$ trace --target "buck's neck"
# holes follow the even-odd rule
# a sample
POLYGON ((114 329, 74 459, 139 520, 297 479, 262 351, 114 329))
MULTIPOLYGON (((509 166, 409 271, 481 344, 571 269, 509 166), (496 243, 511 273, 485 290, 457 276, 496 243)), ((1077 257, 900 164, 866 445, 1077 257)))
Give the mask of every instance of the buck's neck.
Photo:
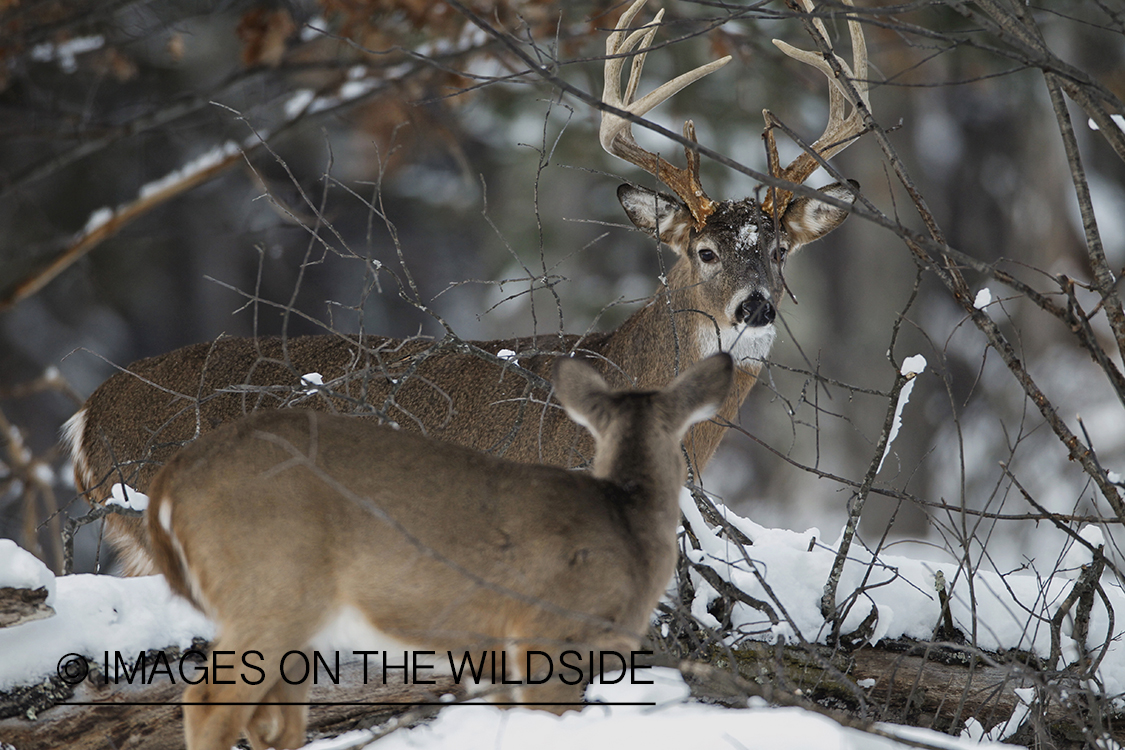
MULTIPOLYGON (((611 368, 606 373, 614 387, 649 389, 663 388, 678 374, 714 351, 703 351, 704 341, 703 326, 714 325, 710 318, 700 313, 700 303, 692 291, 693 287, 678 263, 669 273, 669 286, 662 288, 616 330, 599 341, 591 341, 589 347, 620 367, 631 380, 627 380, 611 368)), ((739 409, 757 379, 760 363, 742 362, 737 367, 730 393, 715 418, 693 426, 684 442, 694 469, 702 470, 720 443, 726 430, 723 423, 736 421, 739 409)))
POLYGON ((710 353, 701 351, 701 338, 699 334, 700 313, 691 311, 700 309, 698 303, 688 291, 690 284, 678 263, 668 274, 669 286, 659 288, 656 293, 614 331, 606 336, 596 348, 611 362, 619 366, 630 380, 624 379, 612 371, 608 373, 614 386, 645 389, 662 389, 679 373, 710 353))

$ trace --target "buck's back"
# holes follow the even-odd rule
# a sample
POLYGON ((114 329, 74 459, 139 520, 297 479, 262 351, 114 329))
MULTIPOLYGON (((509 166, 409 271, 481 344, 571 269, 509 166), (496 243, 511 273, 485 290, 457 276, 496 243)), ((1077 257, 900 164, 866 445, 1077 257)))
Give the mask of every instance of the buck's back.
MULTIPOLYGON (((542 380, 548 376, 552 354, 520 358, 519 368, 487 361, 470 353, 426 356, 438 343, 422 340, 401 341, 367 336, 362 346, 340 336, 308 336, 289 339, 227 339, 195 345, 137 362, 109 379, 86 401, 83 432, 75 438, 81 485, 99 498, 108 494, 110 484, 121 481, 143 493, 160 467, 185 444, 225 423, 255 411, 290 406, 343 413, 381 413, 403 427, 519 461, 569 466, 582 465, 592 453, 592 442, 554 407, 547 405, 548 390, 536 387, 517 370, 523 367, 542 380), (331 394, 302 383, 303 374, 319 373, 331 394)), ((533 345, 564 352, 577 338, 548 336, 538 339, 475 343, 494 354, 505 348, 531 349, 533 345)))

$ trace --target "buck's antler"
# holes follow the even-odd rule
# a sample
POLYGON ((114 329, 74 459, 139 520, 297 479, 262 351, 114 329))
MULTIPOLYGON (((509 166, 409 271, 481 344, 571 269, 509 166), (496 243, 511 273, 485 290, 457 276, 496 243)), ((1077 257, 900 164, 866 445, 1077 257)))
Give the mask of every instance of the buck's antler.
MULTIPOLYGON (((647 0, 637 0, 622 16, 607 41, 603 103, 638 116, 642 116, 690 84, 725 65, 732 57, 727 56, 683 74, 665 83, 638 101, 633 101, 649 47, 663 16, 663 10, 659 11, 652 22, 635 30, 626 36, 626 28, 647 0), (623 97, 620 88, 620 77, 627 55, 639 45, 643 51, 633 56, 629 80, 623 97)), ((599 141, 607 152, 640 167, 671 188, 690 209, 698 229, 702 227, 707 217, 714 211, 716 204, 703 191, 699 177, 699 156, 697 151, 685 145, 686 168, 676 168, 659 156, 640 147, 631 133, 631 121, 603 110, 599 141)), ((683 136, 694 144, 696 140, 693 122, 688 119, 684 125, 683 136)))
MULTIPOLYGON (((844 87, 830 64, 821 53, 798 49, 776 38, 773 43, 789 57, 812 66, 824 73, 828 79, 830 90, 830 109, 828 123, 822 136, 812 145, 811 150, 823 159, 827 159, 847 148, 864 129, 861 110, 844 87), (843 116, 848 103, 853 106, 850 116, 843 116)), ((768 109, 762 112, 766 122, 765 138, 770 171, 772 175, 801 185, 820 166, 817 160, 810 152, 802 152, 786 169, 779 169, 773 127, 779 123, 768 109)), ((851 80, 864 106, 870 110, 868 94, 868 61, 865 40, 860 23, 850 19, 848 23, 853 49, 853 67, 837 55, 834 55, 844 75, 851 80)), ((767 213, 782 214, 793 196, 792 192, 779 189, 771 189, 761 208, 767 213)), ((829 39, 824 24, 815 16, 812 21, 822 38, 829 39)), ((813 10, 813 0, 799 0, 805 11, 811 14, 813 10)), ((841 0, 846 6, 853 6, 851 0, 841 0)))

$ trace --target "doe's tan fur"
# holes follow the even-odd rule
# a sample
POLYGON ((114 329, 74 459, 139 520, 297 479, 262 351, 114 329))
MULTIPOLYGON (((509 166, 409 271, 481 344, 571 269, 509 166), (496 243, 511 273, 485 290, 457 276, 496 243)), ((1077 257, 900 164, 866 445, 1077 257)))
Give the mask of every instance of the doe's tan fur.
MULTIPOLYGON (((555 391, 569 414, 593 433, 596 446, 591 473, 516 463, 363 420, 303 410, 266 411, 217 429, 178 453, 154 479, 147 523, 155 563, 173 588, 217 620, 220 635, 214 649, 240 655, 257 650, 267 677, 258 684, 199 684, 185 690, 185 730, 189 750, 226 750, 245 731, 254 747, 295 747, 304 741, 305 714, 302 708, 275 704, 304 701, 306 686, 285 684, 276 669, 286 651, 304 650, 343 612, 358 612, 374 632, 420 649, 457 653, 473 649, 506 649, 520 665, 530 649, 557 657, 568 648, 627 651, 637 648, 653 609, 671 577, 677 554, 678 496, 687 471, 679 443, 690 425, 712 415, 726 398, 733 376, 731 358, 724 354, 703 360, 659 392, 613 391, 589 365, 563 357, 555 363, 555 391)), ((517 700, 549 703, 557 712, 582 698, 582 687, 556 681, 518 687, 517 700)))

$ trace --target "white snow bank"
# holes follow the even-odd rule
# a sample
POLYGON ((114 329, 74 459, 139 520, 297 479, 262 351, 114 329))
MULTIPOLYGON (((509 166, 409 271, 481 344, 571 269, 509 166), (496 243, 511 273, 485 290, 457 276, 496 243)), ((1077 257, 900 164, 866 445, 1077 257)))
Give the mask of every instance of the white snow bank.
POLYGON ((37 683, 55 672, 63 657, 72 654, 90 658, 99 664, 108 650, 112 666, 115 652, 135 657, 142 651, 170 646, 189 647, 193 637, 213 638, 214 629, 208 620, 188 603, 172 594, 161 576, 125 579, 102 575, 69 575, 56 578, 57 596, 51 605, 57 610, 54 617, 0 630, 0 690, 37 683))
MULTIPOLYGON (((842 726, 822 715, 796 708, 774 708, 759 706, 743 711, 685 701, 689 690, 676 670, 653 668, 654 685, 608 685, 589 691, 587 698, 611 702, 654 702, 655 706, 592 706, 560 717, 526 709, 503 710, 486 706, 454 706, 444 709, 433 722, 391 734, 366 746, 374 750, 436 749, 455 747, 459 750, 512 750, 532 747, 542 750, 581 748, 615 750, 622 747, 680 750, 685 747, 805 750, 889 750, 910 745, 842 726)), ((997 748, 1001 745, 963 740, 932 731, 884 724, 878 728, 908 740, 949 748, 997 748)), ((343 737, 310 743, 305 750, 333 750, 362 740, 362 732, 343 737)))
POLYGON ((55 577, 46 565, 29 552, 19 547, 14 541, 7 539, 0 539, 0 588, 33 589, 45 588, 49 590, 46 605, 54 607, 56 594, 55 577))
MULTIPOLYGON (((975 632, 978 646, 986 650, 1025 649, 1047 657, 1050 653, 1049 621, 1076 583, 1072 577, 1063 574, 1048 579, 1032 573, 1001 574, 975 569, 970 576, 954 562, 932 562, 885 554, 874 558, 868 550, 853 543, 836 593, 839 606, 862 585, 871 568, 866 588, 848 614, 841 631, 853 632, 876 605, 878 616, 872 643, 887 638, 931 639, 941 611, 934 584, 936 572, 941 571, 946 582, 954 624, 969 637, 975 632)), ((812 540, 824 541, 818 528, 801 533, 762 527, 719 506, 727 521, 748 536, 754 543, 744 551, 706 527, 688 491, 681 495, 681 507, 700 541, 702 550, 687 552, 693 561, 705 563, 750 596, 769 602, 771 598, 753 573, 757 569, 794 622, 772 627, 774 633, 796 630, 806 641, 823 642, 827 627, 820 612, 820 600, 836 551, 812 540)), ((1118 615, 1107 653, 1099 666, 1098 675, 1106 695, 1120 697, 1125 691, 1125 646, 1122 642, 1123 621, 1118 615)), ((763 614, 739 602, 732 611, 733 633, 728 643, 772 632, 770 622, 763 614)), ((1103 603, 1096 601, 1090 618, 1088 647, 1099 647, 1106 641, 1110 618, 1103 603)), ((1106 579, 1105 592, 1116 613, 1125 612, 1125 593, 1106 579)), ((1071 620, 1062 627, 1063 661, 1075 658, 1071 620)), ((693 582, 703 582, 693 571, 693 582)))
MULTIPOLYGON (((650 748, 696 746, 825 750, 906 747, 901 743, 842 727, 816 713, 790 708, 769 708, 754 700, 746 711, 689 702, 677 672, 652 669, 657 685, 597 685, 587 697, 612 702, 655 702, 656 706, 595 706, 560 717, 524 709, 502 711, 490 706, 450 706, 428 725, 393 733, 373 744, 377 748, 478 748, 562 747, 617 748, 623 745, 650 748)), ((837 591, 840 604, 868 579, 844 623, 843 632, 853 631, 875 606, 879 617, 871 640, 902 637, 930 639, 941 614, 934 587, 935 574, 940 570, 949 590, 953 622, 986 649, 1027 649, 1046 656, 1050 651, 1049 619, 1076 583, 1072 577, 1057 576, 1049 580, 1030 574, 965 571, 955 562, 929 562, 883 554, 877 558, 859 545, 853 545, 837 591)), ((74 653, 101 663, 104 652, 134 655, 152 648, 189 647, 193 637, 214 638, 214 627, 189 604, 172 595, 161 577, 122 579, 107 576, 73 575, 56 578, 55 617, 0 630, 0 690, 35 683, 54 673, 62 658, 74 653)), ((792 620, 773 626, 761 612, 736 603, 730 644, 750 638, 798 637, 821 642, 827 632, 818 605, 834 556, 816 528, 801 533, 764 528, 719 506, 727 521, 754 541, 744 549, 726 540, 705 524, 686 490, 680 503, 703 549, 688 553, 694 561, 706 563, 753 598, 772 601, 755 574, 759 572, 792 620)), ((1125 654, 1119 617, 1112 642, 1099 667, 1097 682, 1109 696, 1125 693, 1125 654)), ((987 737, 971 725, 965 739, 900 726, 880 725, 897 737, 952 748, 978 747, 970 738, 997 739, 1015 728, 1010 724, 987 737)), ((1091 646, 1105 641, 1109 617, 1101 601, 1095 603, 1088 631, 1091 646)), ((26 554, 0 542, 0 571, 24 565, 26 554)), ((692 610, 706 612, 706 598, 715 594, 692 572, 699 594, 692 610)), ((1116 612, 1125 611, 1125 593, 1107 584, 1106 593, 1116 612)), ((1075 656, 1069 624, 1063 628, 1064 659, 1075 656)), ((10 576, 28 583, 43 573, 37 570, 10 576)), ((330 750, 333 744, 311 744, 313 750, 330 750)))

